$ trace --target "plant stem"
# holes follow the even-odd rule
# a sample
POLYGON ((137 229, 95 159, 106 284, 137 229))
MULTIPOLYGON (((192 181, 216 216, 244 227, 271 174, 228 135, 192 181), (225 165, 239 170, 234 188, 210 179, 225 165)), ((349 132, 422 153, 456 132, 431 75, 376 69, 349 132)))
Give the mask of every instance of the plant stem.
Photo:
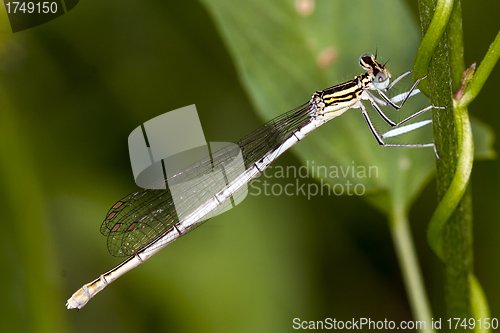
POLYGON ((469 85, 466 89, 463 97, 459 102, 459 106, 466 106, 477 96, 481 89, 484 85, 491 72, 498 61, 500 57, 500 30, 495 39, 491 45, 488 51, 476 72, 472 80, 469 85))
MULTIPOLYGON (((434 55, 429 67, 431 90, 431 101, 440 103, 450 101, 446 90, 457 91, 452 102, 453 110, 453 120, 449 112, 434 114, 434 129, 436 146, 444 158, 438 161, 438 190, 441 201, 429 224, 428 240, 430 245, 438 256, 446 264, 446 297, 448 316, 455 318, 473 318, 477 320, 490 317, 486 297, 477 279, 473 273, 471 192, 469 184, 474 152, 471 127, 468 114, 467 106, 478 94, 500 56, 500 32, 492 44, 476 74, 472 75, 475 64, 470 67, 462 78, 464 69, 463 48, 463 39, 461 23, 461 7, 460 0, 456 0, 448 23, 447 34, 443 35, 434 55), (449 70, 449 79, 442 82, 445 75, 437 75, 440 69, 449 70), (449 59, 449 67, 447 68, 446 55, 449 59), (452 135, 456 129, 456 138, 452 135)), ((422 28, 424 32, 431 18, 427 16, 431 11, 432 1, 421 0, 419 4, 422 15, 422 28)), ((436 45, 434 41, 425 45, 420 45, 421 50, 436 45)), ((475 332, 487 332, 481 325, 474 328, 475 332)), ((415 64, 423 62, 415 60, 415 64)), ((433 17, 432 23, 436 23, 433 17)))
MULTIPOLYGON (((444 33, 447 24, 452 12, 453 6, 453 0, 441 0, 435 3, 435 0, 421 0, 419 3, 419 9, 422 22, 423 35, 423 39, 417 51, 416 57, 413 70, 413 78, 416 80, 428 74, 428 67, 434 52, 440 40, 444 33), (425 17, 422 13, 426 13, 425 17)), ((428 80, 424 80, 419 86, 420 90, 427 96, 429 96, 428 84, 428 80)))
POLYGON ((435 331, 430 326, 432 319, 432 315, 430 305, 425 288, 414 245, 406 213, 399 210, 394 210, 391 216, 392 221, 390 230, 401 270, 411 309, 415 320, 426 322, 426 328, 422 332, 430 333, 435 331))
MULTIPOLYGON (((431 100, 434 105, 447 105, 448 109, 433 113, 433 119, 435 144, 441 159, 437 161, 437 178, 438 196, 441 201, 450 195, 461 199, 456 208, 451 205, 447 205, 440 212, 446 211, 446 215, 452 215, 448 220, 441 220, 442 236, 442 244, 431 244, 445 264, 446 280, 446 299, 448 316, 452 318, 471 318, 471 292, 469 280, 473 265, 472 246, 472 213, 470 188, 466 190, 472 161, 468 159, 472 150, 472 138, 467 136, 470 130, 470 126, 466 109, 456 110, 452 98, 453 86, 460 84, 451 82, 458 77, 457 72, 463 72, 463 56, 462 51, 457 49, 462 43, 461 27, 457 26, 461 19, 461 12, 459 0, 457 0, 454 10, 450 13, 452 26, 444 32, 432 56, 428 69, 428 87, 431 100), (447 192, 453 181, 458 182, 454 177, 458 164, 464 165, 465 170, 469 170, 460 183, 459 192, 451 191, 447 192), (455 194, 465 193, 463 197, 455 194), (459 153, 461 159, 459 164, 459 153)), ((435 8, 439 9, 444 0, 440 0, 437 7, 434 0, 420 0, 419 6, 424 34, 428 27, 435 8)), ((432 230, 436 223, 430 225, 429 236, 430 243, 433 236, 436 241, 436 233, 432 230)), ((441 18, 441 24, 446 26, 448 22, 441 18)), ((441 243, 441 236, 437 240, 441 243)), ((433 25, 436 20, 432 19, 433 25)), ((425 49, 426 45, 420 47, 425 49)))

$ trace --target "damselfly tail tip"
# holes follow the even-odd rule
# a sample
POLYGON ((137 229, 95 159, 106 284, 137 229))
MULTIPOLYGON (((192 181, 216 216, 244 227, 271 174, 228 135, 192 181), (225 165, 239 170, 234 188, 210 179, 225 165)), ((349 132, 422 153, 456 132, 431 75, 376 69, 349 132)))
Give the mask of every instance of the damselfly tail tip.
POLYGON ((76 309, 74 308, 78 309, 78 307, 72 298, 70 298, 69 300, 68 298, 66 305, 67 309, 76 309))
POLYGON ((66 305, 67 309, 75 309, 78 311, 85 306, 90 299, 90 297, 81 297, 81 296, 79 292, 83 289, 80 289, 68 299, 66 305), (80 301, 79 303, 77 300, 78 298, 80 301))

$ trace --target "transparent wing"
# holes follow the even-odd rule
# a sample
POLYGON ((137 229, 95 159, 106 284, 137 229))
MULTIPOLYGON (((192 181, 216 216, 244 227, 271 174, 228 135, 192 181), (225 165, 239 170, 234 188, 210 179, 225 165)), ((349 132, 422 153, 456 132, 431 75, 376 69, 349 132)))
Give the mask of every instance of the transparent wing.
MULTIPOLYGON (((167 181, 160 181, 149 189, 144 189, 130 194, 120 200, 110 208, 101 226, 101 233, 107 237, 108 250, 114 256, 131 256, 153 242, 174 227, 179 220, 179 215, 185 216, 211 198, 227 184, 237 177, 245 170, 261 159, 268 153, 276 149, 297 130, 310 122, 310 107, 308 103, 275 118, 237 142, 223 147, 212 154, 169 177, 167 181), (174 200, 171 189, 181 189, 176 191, 174 200), (238 154, 242 155, 243 159, 237 159, 238 154)), ((232 204, 229 200, 221 204, 220 209, 225 209, 232 204)), ((200 219, 200 223, 207 220, 215 214, 211 213, 200 219)), ((235 192, 233 199, 239 194, 235 192)))

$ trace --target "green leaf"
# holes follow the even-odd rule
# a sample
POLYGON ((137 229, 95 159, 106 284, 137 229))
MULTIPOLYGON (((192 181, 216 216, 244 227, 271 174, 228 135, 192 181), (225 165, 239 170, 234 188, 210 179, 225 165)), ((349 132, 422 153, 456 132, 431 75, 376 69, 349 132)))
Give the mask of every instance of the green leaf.
MULTIPOLYGON (((314 3, 305 1, 268 1, 262 0, 239 2, 228 0, 203 0, 214 20, 233 58, 242 82, 262 120, 268 120, 308 100, 313 92, 346 81, 364 72, 357 63, 361 53, 378 51, 378 59, 384 62, 390 58, 389 66, 394 70, 393 78, 410 68, 418 46, 419 38, 417 27, 404 4, 398 1, 372 1, 361 4, 352 1, 316 2, 310 15, 296 8, 296 3, 314 3), (332 63, 328 66, 329 55, 332 63)), ((392 204, 405 211, 432 173, 434 166, 434 153, 432 149, 401 149, 379 147, 358 110, 352 110, 319 129, 293 148, 303 163, 310 166, 324 166, 329 170, 338 170, 338 177, 323 177, 323 182, 358 185, 358 190, 364 189, 368 192, 385 191, 389 193, 379 200, 370 200, 385 212, 392 204)), ((386 130, 382 121, 371 106, 367 105, 372 118, 382 133, 386 130)), ((392 119, 402 119, 404 114, 415 112, 416 106, 409 105, 404 111, 391 113, 392 119)), ((433 139, 420 133, 411 133, 412 141, 424 143, 433 139)), ((406 90, 407 86, 398 91, 406 90)))

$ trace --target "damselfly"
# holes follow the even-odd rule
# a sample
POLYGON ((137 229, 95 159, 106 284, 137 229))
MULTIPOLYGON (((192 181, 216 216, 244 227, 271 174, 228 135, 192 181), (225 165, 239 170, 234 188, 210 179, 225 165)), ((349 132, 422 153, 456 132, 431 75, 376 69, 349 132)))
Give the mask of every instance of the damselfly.
POLYGON ((388 147, 434 147, 434 143, 422 144, 385 144, 384 138, 402 134, 431 122, 426 121, 406 126, 399 126, 433 108, 441 108, 431 105, 396 123, 389 119, 379 107, 388 105, 397 110, 403 106, 409 97, 418 93, 417 85, 423 78, 418 79, 408 92, 389 99, 385 93, 412 71, 404 73, 390 84, 391 75, 385 65, 379 63, 371 53, 364 53, 359 59, 359 64, 367 72, 347 82, 314 93, 310 101, 270 121, 234 144, 218 150, 211 155, 176 173, 168 183, 171 189, 173 184, 184 184, 183 193, 179 196, 182 200, 174 204, 171 190, 165 187, 165 180, 155 189, 146 189, 130 194, 116 203, 109 211, 101 227, 101 233, 108 237, 108 249, 113 256, 129 256, 126 260, 111 270, 76 291, 67 302, 68 309, 74 308, 81 309, 95 295, 116 279, 145 261, 169 244, 195 227, 213 216, 215 212, 231 204, 251 180, 259 175, 284 152, 301 140, 315 129, 352 108, 360 109, 365 121, 379 144, 388 147), (399 127, 381 136, 372 123, 362 100, 367 100, 390 127, 399 127), (198 184, 199 179, 207 179, 199 176, 211 174, 211 181, 198 184), (213 172, 214 165, 225 165, 224 172, 213 172), (234 163, 237 154, 242 156, 241 163, 234 163), (376 97, 371 91, 376 91, 381 98, 376 97), (179 211, 188 212, 181 216, 179 211))

